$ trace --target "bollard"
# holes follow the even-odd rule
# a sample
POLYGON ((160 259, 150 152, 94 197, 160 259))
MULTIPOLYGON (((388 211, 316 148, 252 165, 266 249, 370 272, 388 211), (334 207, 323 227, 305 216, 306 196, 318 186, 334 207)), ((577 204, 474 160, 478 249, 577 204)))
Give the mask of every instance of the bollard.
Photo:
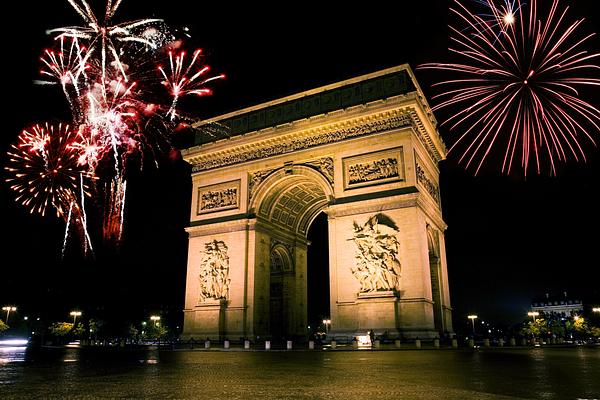
POLYGON ((332 349, 336 349, 337 345, 337 344, 336 340, 332 340, 331 343, 331 347, 332 349))
POLYGON ((229 340, 225 340, 224 343, 224 347, 225 349, 229 349, 230 347, 230 342, 229 340))
POLYGON ((516 339, 512 337, 511 337, 509 341, 509 345, 512 347, 515 347, 516 345, 516 339))
POLYGON ((556 345, 556 338, 554 337, 552 337, 550 341, 550 344, 554 345, 555 343, 556 345))
POLYGON ((498 344, 499 347, 504 347, 504 339, 502 338, 500 338, 498 344))
POLYGON ((394 343, 395 343, 395 347, 397 348, 401 348, 401 341, 400 339, 396 339, 394 343))
POLYGON ((271 348, 271 342, 269 341, 265 341, 265 350, 270 350, 271 348))
POLYGON ((374 341, 374 348, 379 349, 381 344, 380 339, 379 341, 378 339, 374 341))
POLYGON ((483 342, 484 347, 490 347, 490 342, 489 338, 485 338, 483 342))
POLYGON ((434 348, 435 348, 439 349, 440 347, 440 340, 436 338, 436 340, 435 338, 433 342, 434 348))
POLYGON ((309 340, 308 346, 310 350, 314 350, 315 346, 315 342, 311 340, 310 342, 309 340))
POLYGON ((205 349, 209 349, 210 347, 210 340, 206 340, 205 343, 205 349))
POLYGON ((249 340, 245 340, 244 343, 244 349, 250 349, 250 342, 249 340))
POLYGON ((474 348, 474 339, 469 339, 467 343, 467 347, 472 348, 474 348))
POLYGON ((416 339, 415 341, 415 345, 417 349, 420 349, 421 347, 421 341, 420 339, 416 339))
POLYGON ((521 347, 522 346, 526 346, 527 344, 527 342, 526 338, 522 338, 520 342, 521 347))
POLYGON ((352 344, 353 349, 358 349, 358 341, 355 339, 353 339, 352 344))
POLYGON ((289 340, 288 339, 287 344, 286 346, 287 350, 291 350, 292 348, 292 342, 293 341, 289 340))
POLYGON ((452 342, 452 348, 458 348, 458 340, 456 338, 452 338, 451 344, 452 342))

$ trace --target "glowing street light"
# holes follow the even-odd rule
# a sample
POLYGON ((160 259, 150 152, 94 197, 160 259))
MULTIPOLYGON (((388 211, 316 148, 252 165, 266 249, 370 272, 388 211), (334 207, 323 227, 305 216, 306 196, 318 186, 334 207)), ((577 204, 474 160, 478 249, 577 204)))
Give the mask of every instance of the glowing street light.
POLYGON ((329 328, 331 324, 331 320, 329 319, 323 319, 323 321, 322 321, 326 328, 326 334, 328 334, 329 328))
POLYGON ((533 318, 533 322, 537 321, 536 320, 536 317, 539 316, 539 312, 535 311, 530 311, 529 313, 528 311, 528 316, 532 317, 533 318))
POLYGON ((596 313, 600 313, 600 307, 595 307, 591 310, 596 313))
POLYGON ((159 322, 161 318, 160 316, 152 315, 151 317, 150 315, 150 320, 154 321, 155 326, 158 326, 159 322))
POLYGON ((8 323, 9 316, 11 311, 13 312, 17 310, 17 308, 13 306, 5 306, 1 308, 3 309, 1 310, 6 311, 6 318, 5 323, 8 323))
POLYGON ((71 310, 70 315, 73 316, 73 327, 75 327, 76 319, 78 317, 82 315, 82 312, 80 311, 72 311, 71 310))
POLYGON ((479 318, 478 317, 477 315, 468 315, 468 317, 467 318, 471 320, 472 324, 473 333, 473 337, 475 334, 475 319, 479 318))

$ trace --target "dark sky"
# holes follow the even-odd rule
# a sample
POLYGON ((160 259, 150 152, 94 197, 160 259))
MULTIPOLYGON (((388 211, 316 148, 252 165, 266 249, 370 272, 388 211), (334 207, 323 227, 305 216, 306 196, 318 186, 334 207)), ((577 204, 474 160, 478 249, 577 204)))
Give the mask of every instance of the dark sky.
MULTIPOLYGON (((252 3, 240 6, 237 2, 212 2, 125 0, 115 20, 128 20, 148 16, 164 18, 171 26, 189 26, 192 36, 188 48, 203 47, 214 70, 227 73, 228 79, 216 85, 214 97, 185 102, 186 110, 200 117, 208 117, 407 62, 413 67, 421 63, 447 59, 448 7, 447 1, 373 2, 351 5, 347 2, 252 3)), ((600 279, 596 250, 598 243, 598 149, 588 145, 589 163, 561 166, 557 176, 505 176, 491 167, 475 177, 452 157, 440 164, 443 214, 447 224, 446 245, 455 323, 461 325, 467 313, 476 312, 484 319, 515 321, 526 313, 531 297, 551 290, 598 296, 597 283, 600 279)), ((30 215, 15 203, 5 184, 0 186, 1 211, 5 229, 2 251, 0 302, 17 304, 25 312, 44 312, 51 318, 58 318, 77 306, 89 313, 140 316, 159 309, 176 315, 183 306, 187 249, 187 239, 183 230, 189 218, 190 169, 182 162, 163 157, 159 171, 150 169, 131 175, 125 238, 120 252, 99 248, 96 261, 84 261, 73 255, 62 262, 59 257, 64 225, 60 221, 30 215)), ((38 76, 40 53, 52 42, 44 30, 81 22, 65 0, 53 0, 45 2, 14 2, 15 11, 3 19, 2 36, 5 41, 2 64, 5 88, 4 126, 0 149, 3 166, 7 147, 25 126, 42 120, 68 118, 68 108, 57 88, 32 84, 38 76)), ((585 31, 600 27, 600 14, 593 8, 594 0, 573 0, 572 15, 586 16, 585 31)), ((428 97, 435 74, 416 73, 428 97)), ((439 129, 447 143, 452 143, 453 135, 443 127, 439 129)), ((597 93, 593 104, 599 105, 597 93)))

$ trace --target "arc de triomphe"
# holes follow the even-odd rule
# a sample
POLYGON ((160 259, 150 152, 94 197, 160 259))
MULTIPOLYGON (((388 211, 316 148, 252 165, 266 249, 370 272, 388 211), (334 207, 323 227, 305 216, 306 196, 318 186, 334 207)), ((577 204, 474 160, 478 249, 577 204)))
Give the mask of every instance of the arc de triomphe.
POLYGON ((402 65, 238 111, 199 123, 197 129, 206 132, 227 132, 227 139, 202 142, 208 135, 198 135, 196 145, 184 151, 184 159, 192 165, 192 199, 184 322, 184 336, 200 338, 270 337, 276 333, 288 337, 305 337, 307 329, 307 232, 314 218, 323 210, 328 216, 331 335, 349 336, 372 329, 377 333, 425 338, 452 331, 451 314, 444 239, 445 226, 440 207, 438 162, 445 158, 445 147, 436 129, 436 122, 410 68, 402 65))

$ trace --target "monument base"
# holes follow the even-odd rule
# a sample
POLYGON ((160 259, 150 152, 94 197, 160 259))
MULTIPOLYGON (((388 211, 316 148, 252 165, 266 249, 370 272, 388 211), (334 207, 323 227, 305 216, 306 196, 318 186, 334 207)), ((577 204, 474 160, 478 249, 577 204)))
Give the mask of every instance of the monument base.
POLYGON ((198 340, 210 339, 211 340, 220 340, 224 338, 225 332, 225 311, 227 307, 227 299, 208 299, 193 308, 184 310, 184 325, 185 329, 182 335, 183 340, 188 340, 192 338, 198 340))

